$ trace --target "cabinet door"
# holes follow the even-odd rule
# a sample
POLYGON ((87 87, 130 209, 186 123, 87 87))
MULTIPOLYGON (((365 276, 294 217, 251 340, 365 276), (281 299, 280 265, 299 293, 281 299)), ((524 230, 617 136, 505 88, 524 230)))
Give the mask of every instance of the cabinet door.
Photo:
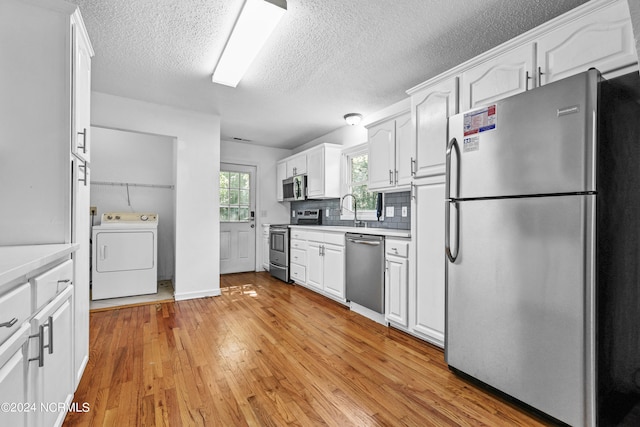
POLYGON ((265 271, 269 271, 269 236, 267 235, 268 236, 263 236, 262 243, 262 264, 263 268, 265 271))
POLYGON ((441 346, 444 344, 445 306, 445 282, 444 273, 445 269, 444 234, 444 182, 438 182, 433 184, 416 186, 416 251, 416 273, 415 296, 413 300, 415 314, 410 328, 426 337, 432 342, 441 346))
POLYGON ((395 182, 397 186, 409 185, 412 179, 413 143, 413 123, 411 119, 411 113, 410 112, 395 119, 396 125, 396 140, 395 145, 396 171, 395 182))
POLYGON ((569 23, 541 37, 538 41, 538 65, 542 74, 538 76, 541 84, 549 83, 587 70, 593 66, 603 73, 622 68, 637 62, 632 25, 629 15, 628 5, 626 1, 619 1, 569 23))
POLYGON ((535 54, 533 44, 527 44, 508 51, 501 55, 480 64, 462 73, 461 78, 461 109, 466 110, 489 104, 498 100, 533 88, 533 69, 535 54))
POLYGON ((458 97, 458 78, 453 78, 412 95, 412 110, 415 123, 416 134, 415 149, 415 163, 412 167, 416 177, 421 177, 444 173, 445 165, 445 154, 448 141, 448 117, 457 113, 458 97))
POLYGON ((323 147, 319 147, 306 153, 307 165, 307 194, 309 198, 318 197, 322 197, 324 194, 324 185, 325 153, 323 147))
MULTIPOLYGON (((39 366, 37 361, 32 362, 29 366, 30 385, 32 389, 32 400, 39 408, 41 404, 57 406, 59 402, 70 403, 73 393, 73 329, 73 318, 72 305, 73 287, 70 286, 40 312, 36 316, 32 321, 34 334, 40 330, 40 326, 44 326, 44 333, 42 338, 46 347, 43 354, 40 353, 41 349, 37 339, 32 340, 30 347, 31 357, 35 358, 39 356, 43 357, 43 366, 39 366)), ((48 426, 61 425, 66 411, 50 410, 35 412, 36 421, 35 426, 48 426)))
POLYGON ((303 174, 307 173, 307 158, 306 154, 305 154, 294 157, 287 160, 287 177, 291 177, 291 176, 303 174))
POLYGON ((78 250, 73 255, 74 313, 75 318, 74 325, 75 342, 74 349, 74 369, 75 375, 74 388, 78 385, 89 357, 89 316, 90 294, 89 272, 90 266, 89 256, 90 230, 90 215, 89 211, 90 201, 89 187, 90 181, 90 171, 86 162, 74 158, 73 214, 72 227, 72 242, 79 244, 78 250))
POLYGON ((369 157, 368 158, 368 170, 369 190, 389 188, 394 187, 395 155, 395 120, 390 120, 369 129, 368 134, 369 157))
MULTIPOLYGON (((23 324, 21 328, 14 333, 0 348, 0 404, 23 404, 28 401, 27 396, 27 386, 25 378, 25 374, 28 362, 24 352, 24 345, 27 341, 29 333, 29 328, 28 324, 23 324)), ((1 424, 8 426, 27 426, 27 411, 11 411, 2 410, 0 418, 1 424)))
POLYGON ((323 276, 324 284, 324 292, 340 299, 345 299, 345 283, 344 274, 345 272, 344 247, 330 244, 324 244, 323 257, 324 266, 323 267, 324 272, 323 276))
POLYGON ((309 240, 307 248, 307 267, 306 271, 307 275, 307 284, 312 287, 322 291, 323 287, 323 259, 321 253, 321 243, 309 240))
POLYGON ((385 318, 389 321, 406 327, 408 322, 407 301, 408 275, 408 259, 389 255, 386 257, 385 304, 385 318))
POLYGON ((287 176, 287 165, 285 161, 276 163, 276 200, 282 202, 283 200, 283 181, 287 176))
POLYGON ((88 162, 90 161, 90 103, 91 81, 91 54, 89 44, 80 28, 78 23, 74 22, 72 27, 73 47, 73 111, 74 131, 72 137, 72 152, 88 162))

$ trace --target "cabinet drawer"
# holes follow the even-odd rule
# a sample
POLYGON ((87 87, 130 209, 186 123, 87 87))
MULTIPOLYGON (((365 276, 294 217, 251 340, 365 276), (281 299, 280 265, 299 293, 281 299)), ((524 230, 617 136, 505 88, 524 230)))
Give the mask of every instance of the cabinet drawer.
POLYGON ((291 239, 307 240, 307 236, 306 232, 298 229, 292 228, 294 229, 290 229, 291 231, 291 235, 290 233, 291 239))
POLYGON ((306 279, 306 268, 303 266, 296 264, 291 264, 290 269, 290 273, 291 279, 299 283, 305 283, 306 279))
POLYGON ((291 240, 290 245, 291 249, 294 250, 292 249, 306 250, 307 246, 307 242, 303 240, 291 240))
POLYGON ((291 250, 290 257, 290 262, 293 264, 306 265, 306 250, 300 249, 296 249, 292 248, 291 250))
POLYGON ((31 280, 33 291, 33 308, 34 312, 52 299, 68 286, 72 284, 73 274, 73 260, 68 260, 31 280))
POLYGON ((345 234, 343 233, 325 233, 324 240, 325 244, 326 243, 332 244, 340 246, 345 246, 345 234))
POLYGON ((319 242, 324 242, 324 234, 323 232, 311 231, 307 231, 306 234, 307 240, 319 242))
POLYGON ((394 255, 402 257, 408 257, 409 245, 409 241, 396 240, 386 239, 385 245, 386 247, 386 253, 390 255, 394 255))
POLYGON ((0 297, 0 324, 6 324, 0 328, 0 345, 17 330, 21 327, 24 322, 30 317, 31 311, 31 290, 28 283, 24 283, 0 297))

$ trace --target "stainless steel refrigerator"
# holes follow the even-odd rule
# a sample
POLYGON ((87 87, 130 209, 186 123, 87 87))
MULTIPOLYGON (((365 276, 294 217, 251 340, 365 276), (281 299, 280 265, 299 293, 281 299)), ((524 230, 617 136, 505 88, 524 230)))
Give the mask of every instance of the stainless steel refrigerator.
POLYGON ((638 277, 635 266, 640 263, 637 244, 640 227, 640 187, 630 188, 626 185, 639 182, 638 124, 634 130, 612 130, 618 121, 640 122, 640 111, 632 98, 624 108, 628 117, 615 118, 622 91, 611 90, 594 69, 588 71, 450 118, 446 190, 446 320, 445 359, 454 371, 471 377, 555 419, 574 426, 616 424, 604 415, 614 396, 630 396, 629 408, 638 402, 632 378, 640 372, 639 318, 638 277), (611 372, 624 363, 628 365, 616 380, 611 372), (619 256, 628 261, 628 265, 611 266, 619 256), (620 142, 605 132, 621 132, 620 142), (619 343, 617 337, 629 340, 622 349, 619 343), (629 236, 615 243, 616 234, 629 236), (621 321, 611 320, 622 310, 621 321), (624 275, 613 272, 616 268, 626 270, 624 275), (621 230, 610 226, 614 218, 621 230))

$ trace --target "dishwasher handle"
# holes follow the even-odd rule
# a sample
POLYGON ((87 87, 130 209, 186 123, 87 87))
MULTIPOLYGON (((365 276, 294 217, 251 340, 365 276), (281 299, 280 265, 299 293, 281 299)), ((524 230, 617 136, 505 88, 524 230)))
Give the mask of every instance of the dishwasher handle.
POLYGON ((349 242, 357 244, 362 244, 372 246, 380 246, 382 242, 381 241, 361 240, 349 238, 345 239, 349 242))

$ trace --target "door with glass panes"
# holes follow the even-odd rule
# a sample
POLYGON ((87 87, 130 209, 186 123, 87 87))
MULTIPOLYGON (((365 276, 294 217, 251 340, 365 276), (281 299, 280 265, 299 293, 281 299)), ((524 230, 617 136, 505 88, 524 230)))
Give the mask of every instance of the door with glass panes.
POLYGON ((220 229, 220 268, 221 274, 251 271, 255 271, 256 234, 255 229, 255 182, 256 168, 252 166, 222 163, 220 169, 219 181, 220 229))

